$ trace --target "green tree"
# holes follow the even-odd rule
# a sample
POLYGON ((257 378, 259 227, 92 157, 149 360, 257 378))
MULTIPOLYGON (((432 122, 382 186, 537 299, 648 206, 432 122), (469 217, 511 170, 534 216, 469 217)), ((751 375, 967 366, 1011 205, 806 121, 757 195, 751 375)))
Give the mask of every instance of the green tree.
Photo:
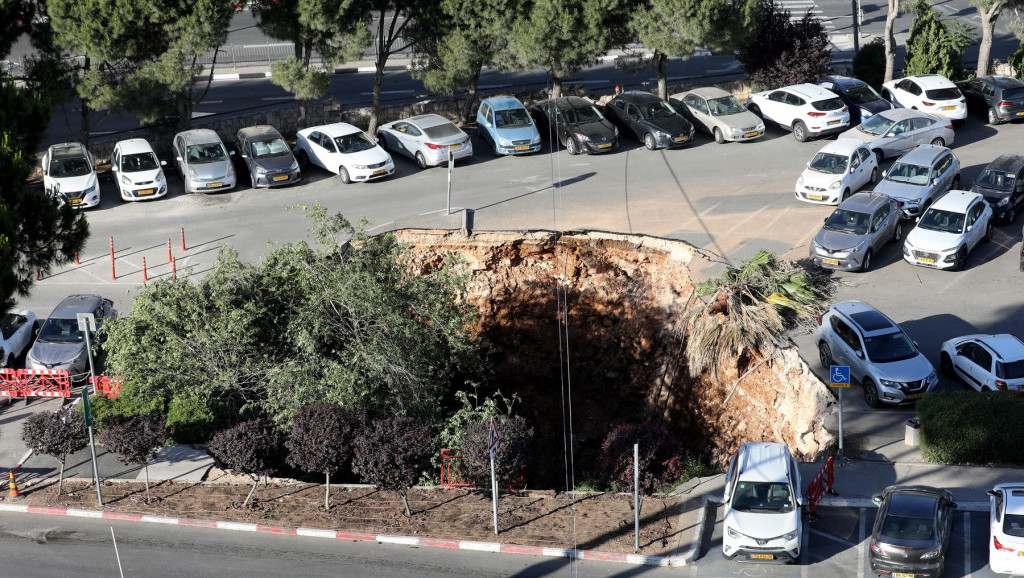
POLYGON ((884 82, 885 56, 885 45, 881 38, 876 38, 869 43, 863 46, 853 59, 852 66, 854 76, 872 86, 878 88, 884 82))
POLYGON ((630 32, 648 49, 653 49, 652 66, 658 80, 658 96, 667 100, 667 62, 670 57, 690 58, 698 48, 732 51, 737 48, 750 30, 756 30, 759 14, 757 0, 744 0, 738 3, 731 0, 647 0, 633 12, 628 24, 630 32))
POLYGON ((756 34, 749 36, 740 48, 738 58, 756 86, 763 90, 778 88, 783 86, 807 82, 814 82, 829 71, 833 54, 822 23, 809 13, 796 21, 791 21, 789 10, 769 0, 759 0, 758 7, 760 24, 756 34))
POLYGON ((989 74, 989 68, 991 57, 991 50, 995 34, 995 25, 1003 11, 1008 8, 1024 7, 1024 0, 972 0, 971 3, 976 9, 980 18, 982 35, 979 45, 979 54, 976 72, 976 76, 985 76, 989 74))
POLYGON ((941 19, 927 0, 919 0, 914 4, 915 17, 911 27, 906 47, 906 60, 904 72, 905 76, 925 74, 938 74, 955 81, 963 76, 962 56, 964 51, 972 42, 972 34, 969 28, 960 21, 941 19))

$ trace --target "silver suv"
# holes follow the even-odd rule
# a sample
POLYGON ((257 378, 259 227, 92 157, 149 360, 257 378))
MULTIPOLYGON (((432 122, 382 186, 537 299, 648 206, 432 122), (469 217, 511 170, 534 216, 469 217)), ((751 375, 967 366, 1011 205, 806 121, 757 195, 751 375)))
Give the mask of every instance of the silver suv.
POLYGON ((825 221, 823 226, 810 243, 809 257, 816 265, 830 269, 866 271, 870 269, 873 256, 889 241, 899 242, 903 235, 902 214, 896 202, 889 196, 873 192, 855 194, 839 205, 825 221))
POLYGON ((911 403, 922 397, 939 383, 933 367, 909 337, 897 324, 867 303, 856 301, 843 301, 832 305, 820 319, 817 340, 821 365, 828 371, 831 365, 846 365, 850 367, 851 378, 861 384, 866 404, 876 408, 882 403, 893 405, 911 403))
POLYGON ((92 313, 95 317, 97 330, 102 329, 105 320, 116 316, 112 301, 97 295, 73 295, 66 298, 57 305, 42 325, 34 343, 26 358, 26 368, 34 370, 49 369, 65 369, 74 379, 84 379, 88 371, 88 361, 84 333, 78 329, 77 313, 92 313))
POLYGON ((960 160, 946 147, 928 144, 918 146, 902 156, 883 174, 883 178, 873 189, 878 192, 887 194, 895 199, 906 217, 912 219, 922 215, 930 204, 951 189, 959 189, 960 181, 960 160))

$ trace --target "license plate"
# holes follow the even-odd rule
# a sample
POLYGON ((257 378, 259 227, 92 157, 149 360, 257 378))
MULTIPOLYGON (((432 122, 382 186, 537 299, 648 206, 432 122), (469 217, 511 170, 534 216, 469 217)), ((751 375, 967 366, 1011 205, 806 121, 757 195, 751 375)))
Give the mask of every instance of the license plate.
POLYGON ((516 146, 515 149, 517 151, 525 151, 529 150, 530 147, 525 145, 521 146, 516 146))
POLYGON ((450 150, 456 150, 461 149, 463 145, 461 144, 455 144, 449 146, 450 150))
POLYGON ((835 125, 840 123, 842 121, 838 120, 832 120, 828 122, 828 125, 835 125))
POLYGON ((273 181, 277 182, 280 181, 286 180, 290 177, 287 175, 279 175, 273 177, 273 181))
POLYGON ((923 397, 924 397, 925 393, 921 392, 921 393, 910 394, 907 399, 919 399, 923 397))
POLYGON ((835 259, 833 259, 823 258, 823 262, 826 264, 837 266, 839 265, 839 261, 835 259))
POLYGON ((138 195, 149 195, 154 193, 156 189, 146 189, 138 191, 138 195))
POLYGON ((388 170, 384 169, 378 169, 373 172, 373 175, 377 175, 386 174, 388 170))
POLYGON ((73 205, 82 203, 82 199, 71 199, 70 202, 73 205))
POLYGON ((915 574, 911 573, 899 572, 895 572, 892 574, 893 578, 915 578, 915 574))
POLYGON ((601 149, 609 148, 613 145, 610 143, 602 143, 598 145, 598 148, 601 149))
POLYGON ((1024 550, 1018 550, 1017 552, 1017 556, 1020 557, 1024 557, 1024 550))
POLYGON ((941 107, 941 110, 953 110, 957 107, 953 106, 945 106, 941 107))
POLYGON ((752 559, 773 560, 775 559, 775 556, 772 554, 755 553, 750 555, 752 559))
POLYGON ((686 141, 688 137, 684 136, 679 136, 674 139, 676 143, 677 142, 682 142, 686 141))
POLYGON ((823 195, 817 194, 809 194, 806 196, 810 199, 817 200, 821 200, 823 199, 823 195))
POLYGON ((929 258, 925 258, 923 257, 918 259, 920 262, 930 264, 934 264, 936 260, 929 258))
POLYGON ((207 185, 208 188, 218 188, 223 186, 223 182, 212 182, 207 185))
MULTIPOLYGON (((1024 116, 1024 111, 1021 111, 1016 113, 1017 116, 1024 116)), ((1019 554, 1023 556, 1024 556, 1024 553, 1019 554)))
POLYGON ((752 131, 754 132, 748 132, 744 134, 745 139, 746 138, 749 138, 758 136, 759 133, 756 131, 752 131))

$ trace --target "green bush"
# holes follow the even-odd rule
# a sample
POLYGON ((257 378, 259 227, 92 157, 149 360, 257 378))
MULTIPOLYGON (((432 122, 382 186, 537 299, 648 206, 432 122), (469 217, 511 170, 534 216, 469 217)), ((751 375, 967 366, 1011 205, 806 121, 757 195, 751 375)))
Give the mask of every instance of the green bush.
POLYGON ((877 89, 882 86, 885 68, 885 51, 884 42, 881 38, 877 38, 863 46, 852 61, 852 68, 854 76, 877 89))
POLYGON ((1009 57, 1008 61, 1013 69, 1015 76, 1019 77, 1024 74, 1024 40, 1022 40, 1016 51, 1009 57))
POLYGON ((961 391, 928 395, 917 403, 917 414, 921 422, 921 451, 927 459, 934 462, 954 464, 975 463, 1024 464, 1024 431, 1019 426, 1020 417, 1024 411, 1024 392, 986 392, 982 393, 961 391))
POLYGON ((230 427, 245 417, 239 414, 237 408, 233 409, 218 401, 188 393, 172 396, 168 404, 166 425, 169 439, 174 443, 183 444, 204 443, 211 439, 217 431, 230 427))

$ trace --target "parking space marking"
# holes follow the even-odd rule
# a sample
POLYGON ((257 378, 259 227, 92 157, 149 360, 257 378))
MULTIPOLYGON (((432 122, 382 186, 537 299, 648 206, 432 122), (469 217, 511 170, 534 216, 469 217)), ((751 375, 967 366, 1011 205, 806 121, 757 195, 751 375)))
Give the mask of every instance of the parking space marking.
POLYGON ((860 542, 856 545, 857 555, 857 563, 858 567, 857 571, 857 575, 861 577, 865 575, 865 558, 866 554, 864 550, 864 546, 866 535, 866 509, 862 508, 861 507, 859 517, 859 532, 860 542))
MULTIPOLYGON (((858 544, 837 536, 824 532, 819 531, 812 528, 808 533, 812 533, 818 536, 824 537, 852 548, 856 548, 858 544)), ((806 535, 805 540, 806 542, 806 535)))
POLYGON ((801 539, 801 553, 799 562, 801 570, 801 578, 807 578, 808 574, 807 569, 810 563, 809 544, 809 539, 810 531, 803 531, 801 539))
POLYGON ((963 512, 964 522, 964 576, 971 576, 971 560, 970 543, 971 533, 970 512, 963 512))

